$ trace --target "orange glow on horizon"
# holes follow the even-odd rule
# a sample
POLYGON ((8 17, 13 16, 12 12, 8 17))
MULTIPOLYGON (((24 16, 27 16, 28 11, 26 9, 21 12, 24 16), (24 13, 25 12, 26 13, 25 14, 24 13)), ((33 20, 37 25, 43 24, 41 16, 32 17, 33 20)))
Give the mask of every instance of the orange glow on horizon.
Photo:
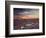
POLYGON ((26 15, 22 16, 21 15, 13 17, 16 19, 36 19, 40 17, 33 15, 26 15))

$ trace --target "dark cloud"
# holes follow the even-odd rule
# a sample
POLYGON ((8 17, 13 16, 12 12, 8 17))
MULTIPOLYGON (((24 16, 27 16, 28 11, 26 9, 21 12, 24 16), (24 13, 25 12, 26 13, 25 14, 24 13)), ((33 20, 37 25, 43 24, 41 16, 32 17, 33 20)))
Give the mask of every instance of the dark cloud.
POLYGON ((14 8, 14 15, 31 15, 37 13, 38 15, 39 9, 29 9, 25 8, 27 9, 23 8, 14 8))

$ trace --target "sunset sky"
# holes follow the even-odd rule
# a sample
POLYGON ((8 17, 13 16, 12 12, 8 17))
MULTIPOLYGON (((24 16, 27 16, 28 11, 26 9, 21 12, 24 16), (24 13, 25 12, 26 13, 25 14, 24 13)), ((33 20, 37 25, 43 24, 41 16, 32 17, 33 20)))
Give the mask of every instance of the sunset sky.
POLYGON ((15 18, 18 18, 27 19, 30 18, 28 19, 33 18, 39 18, 39 9, 31 9, 19 8, 14 8, 14 12, 15 18))

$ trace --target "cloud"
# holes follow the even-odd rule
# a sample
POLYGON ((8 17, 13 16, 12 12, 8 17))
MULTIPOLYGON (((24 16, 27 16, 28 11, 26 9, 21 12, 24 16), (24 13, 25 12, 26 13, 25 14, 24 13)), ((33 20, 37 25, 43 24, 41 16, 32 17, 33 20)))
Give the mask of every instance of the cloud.
POLYGON ((25 9, 19 8, 15 8, 14 12, 15 10, 14 14, 17 15, 30 15, 39 16, 39 9, 25 9))

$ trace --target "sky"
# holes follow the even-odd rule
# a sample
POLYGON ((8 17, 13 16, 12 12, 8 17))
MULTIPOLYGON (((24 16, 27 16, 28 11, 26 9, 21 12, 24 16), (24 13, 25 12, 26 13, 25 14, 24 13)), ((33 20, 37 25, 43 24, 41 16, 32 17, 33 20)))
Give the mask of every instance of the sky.
POLYGON ((14 8, 14 15, 33 15, 39 17, 39 9, 29 9, 25 8, 27 9, 23 8, 14 8))

